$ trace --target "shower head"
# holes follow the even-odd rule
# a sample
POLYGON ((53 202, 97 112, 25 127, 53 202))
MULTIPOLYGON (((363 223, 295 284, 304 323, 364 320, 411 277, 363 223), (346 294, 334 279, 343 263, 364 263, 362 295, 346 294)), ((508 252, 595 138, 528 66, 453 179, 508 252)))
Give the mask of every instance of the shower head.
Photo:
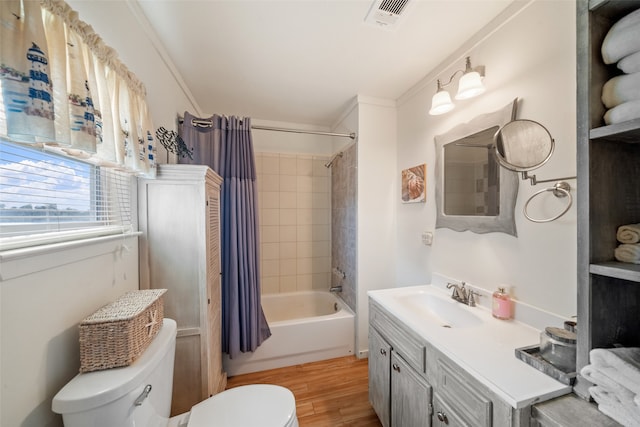
POLYGON ((343 152, 340 152, 338 153, 332 157, 330 161, 324 164, 325 167, 327 168, 331 167, 333 163, 336 159, 336 158, 341 157, 343 156, 343 152))

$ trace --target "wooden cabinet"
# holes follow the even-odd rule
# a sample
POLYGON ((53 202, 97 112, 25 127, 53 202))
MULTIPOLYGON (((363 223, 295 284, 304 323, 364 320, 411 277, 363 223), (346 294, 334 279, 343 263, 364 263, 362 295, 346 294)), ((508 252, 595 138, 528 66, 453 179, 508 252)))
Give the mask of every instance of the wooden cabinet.
POLYGON ((381 422, 384 427, 431 427, 431 387, 425 376, 425 347, 408 331, 400 323, 394 322, 382 311, 376 308, 370 311, 369 356, 369 399, 381 422))
MULTIPOLYGON (((640 223, 640 119, 605 126, 603 120, 605 108, 601 101, 602 85, 611 78, 621 73, 615 65, 605 65, 602 60, 601 49, 602 41, 613 23, 630 12, 640 8, 640 1, 577 0, 577 82, 578 86, 577 113, 578 219, 578 321, 577 370, 589 363, 589 351, 594 348, 610 347, 616 344, 631 346, 640 346, 640 329, 637 324, 640 310, 640 265, 622 263, 614 261, 614 250, 617 245, 616 230, 621 224, 640 223)), ((588 398, 588 382, 578 376, 574 391, 582 397, 588 398)))
POLYGON ((223 390, 226 386, 226 376, 222 367, 221 338, 220 216, 219 207, 221 178, 206 166, 190 165, 159 165, 157 178, 153 180, 140 179, 138 189, 138 207, 139 227, 143 234, 140 243, 140 288, 168 288, 165 298, 165 316, 176 320, 178 326, 173 386, 172 415, 186 412, 195 404, 223 390))
POLYGON ((369 306, 369 399, 384 427, 431 426, 437 427, 462 426, 485 427, 529 427, 531 407, 515 409, 498 395, 454 362, 441 351, 387 311, 383 306, 370 298, 369 306))

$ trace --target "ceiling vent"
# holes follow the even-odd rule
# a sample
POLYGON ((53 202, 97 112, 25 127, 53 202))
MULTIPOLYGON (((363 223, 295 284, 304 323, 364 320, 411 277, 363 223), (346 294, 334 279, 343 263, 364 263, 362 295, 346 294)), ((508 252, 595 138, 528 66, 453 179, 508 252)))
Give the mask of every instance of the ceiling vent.
POLYGON ((365 22, 373 25, 387 29, 390 29, 394 27, 406 13, 411 0, 375 0, 370 9, 365 19, 365 22))

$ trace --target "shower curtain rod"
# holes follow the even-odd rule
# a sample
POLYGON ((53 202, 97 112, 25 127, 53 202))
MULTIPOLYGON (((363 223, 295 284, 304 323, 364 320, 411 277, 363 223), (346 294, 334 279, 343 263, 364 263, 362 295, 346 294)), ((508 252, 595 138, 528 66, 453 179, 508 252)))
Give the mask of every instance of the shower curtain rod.
MULTIPOLYGON (((297 129, 266 126, 256 125, 252 125, 251 128, 257 130, 261 130, 274 131, 294 133, 307 134, 311 134, 328 136, 343 137, 347 137, 353 140, 357 139, 356 138, 356 133, 354 132, 348 134, 346 133, 336 133, 320 131, 297 129)), ((192 126, 211 127, 213 123, 209 120, 197 119, 192 119, 192 126)), ((178 119, 179 123, 183 123, 184 119, 179 116, 178 119)))

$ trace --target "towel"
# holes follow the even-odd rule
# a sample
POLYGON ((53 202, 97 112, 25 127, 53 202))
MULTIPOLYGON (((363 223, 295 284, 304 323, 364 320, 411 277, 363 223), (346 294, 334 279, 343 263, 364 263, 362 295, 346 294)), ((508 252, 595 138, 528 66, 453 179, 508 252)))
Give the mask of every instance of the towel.
POLYGON ((640 8, 625 16, 615 23, 608 32, 603 41, 601 49, 603 59, 606 64, 612 64, 633 53, 640 51, 640 8))
POLYGON ((600 386, 589 387, 589 391, 594 400, 598 403, 598 409, 605 414, 624 426, 629 427, 635 427, 640 426, 640 407, 636 405, 633 400, 634 396, 630 391, 612 391, 600 386))
POLYGON ((614 251, 615 259, 621 262, 631 263, 636 264, 640 264, 640 244, 620 244, 614 251))
POLYGON ((631 224, 620 226, 617 231, 617 239, 620 243, 633 244, 640 242, 640 223, 636 224, 631 224))
POLYGON ((628 74, 633 73, 640 72, 640 50, 623 58, 617 63, 617 67, 623 72, 628 74))
POLYGON ((609 109, 628 101, 640 100, 640 73, 634 73, 632 74, 625 74, 614 77, 605 83, 602 90, 602 103, 609 109))
POLYGON ((640 118, 640 100, 634 100, 625 102, 607 111, 604 116, 604 120, 607 125, 613 124, 635 119, 640 118))
POLYGON ((613 387, 611 383, 618 384, 636 394, 640 394, 640 348, 636 347, 621 347, 607 349, 599 348, 590 350, 590 365, 586 365, 583 370, 591 365, 591 372, 586 372, 593 377, 593 381, 585 376, 590 381, 611 390, 613 387))

